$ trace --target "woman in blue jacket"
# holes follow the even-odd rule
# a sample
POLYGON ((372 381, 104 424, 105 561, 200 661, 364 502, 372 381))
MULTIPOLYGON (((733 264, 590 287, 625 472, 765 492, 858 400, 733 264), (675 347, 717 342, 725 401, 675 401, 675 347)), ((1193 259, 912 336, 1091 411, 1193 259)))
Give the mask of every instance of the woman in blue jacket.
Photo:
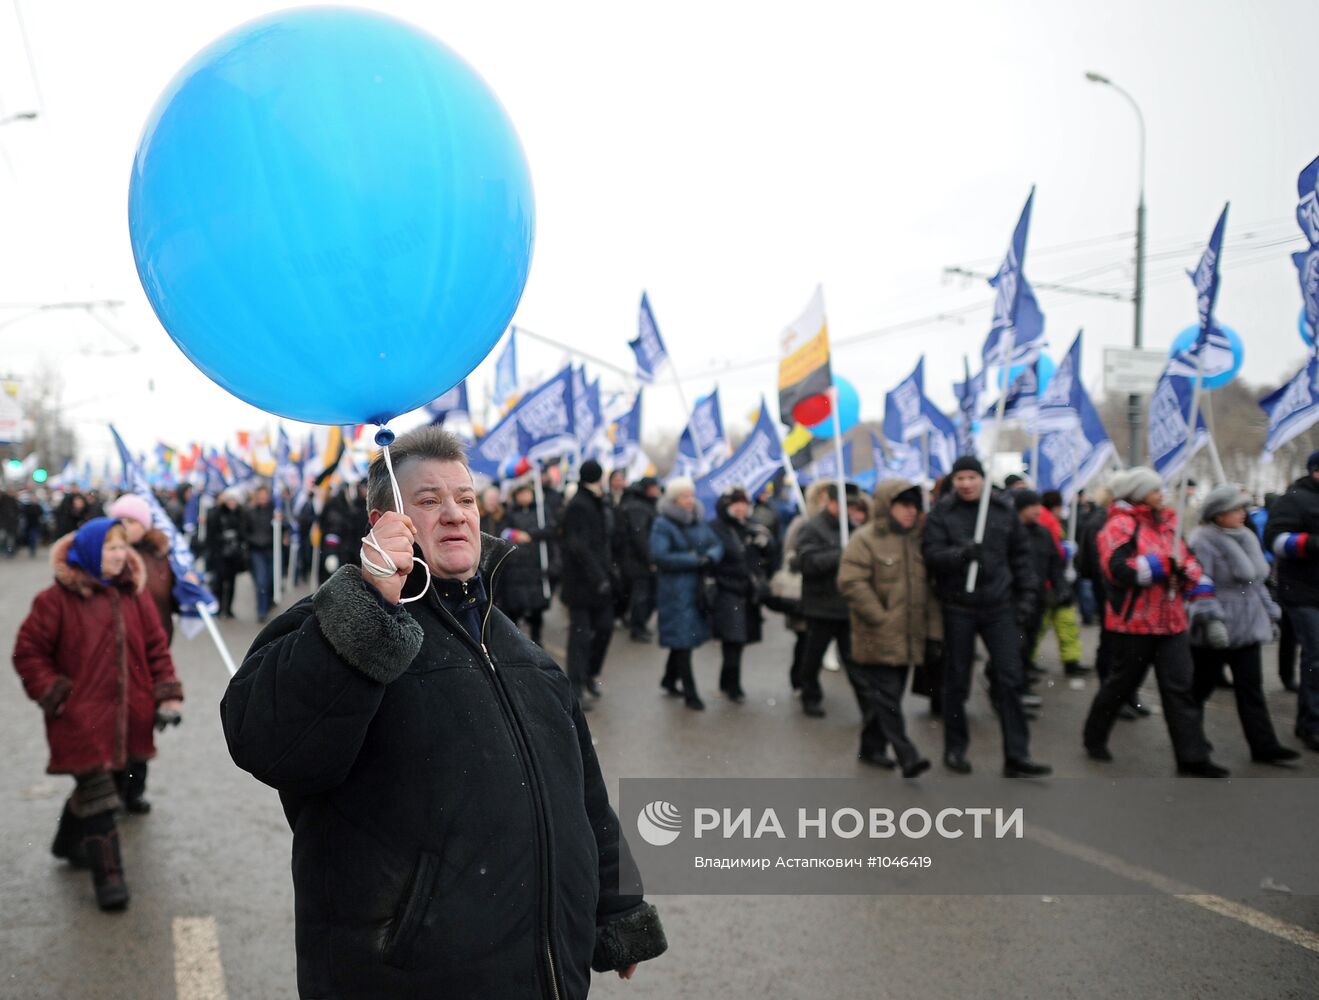
POLYGON ((713 531, 704 519, 703 506, 696 496, 694 483, 690 478, 678 477, 669 482, 659 502, 650 537, 650 557, 657 569, 657 593, 659 644, 670 650, 661 686, 672 696, 682 695, 688 708, 698 710, 705 709, 696 687, 692 669, 692 651, 710 638, 710 609, 704 602, 704 577, 712 573, 714 564, 722 558, 723 549, 713 531))

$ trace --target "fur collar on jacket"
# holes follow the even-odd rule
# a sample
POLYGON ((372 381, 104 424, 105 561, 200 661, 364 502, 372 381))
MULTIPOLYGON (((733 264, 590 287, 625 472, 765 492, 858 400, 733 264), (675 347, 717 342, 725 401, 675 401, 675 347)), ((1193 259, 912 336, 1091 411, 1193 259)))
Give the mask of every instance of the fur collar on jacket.
MULTIPOLYGON (((76 532, 67 535, 55 542, 51 549, 50 559, 55 581, 64 588, 85 599, 107 588, 81 568, 69 565, 67 558, 76 532)), ((140 592, 145 588, 147 577, 145 565, 140 555, 130 546, 127 550, 127 558, 124 568, 111 583, 120 589, 134 593, 140 592)))
POLYGON ((697 498, 695 509, 689 511, 679 507, 672 499, 661 497, 657 503, 657 512, 680 525, 688 526, 705 519, 704 504, 697 498))
POLYGON ((159 558, 168 558, 171 553, 171 546, 167 537, 162 531, 153 528, 148 530, 144 536, 132 548, 142 554, 149 555, 159 558))

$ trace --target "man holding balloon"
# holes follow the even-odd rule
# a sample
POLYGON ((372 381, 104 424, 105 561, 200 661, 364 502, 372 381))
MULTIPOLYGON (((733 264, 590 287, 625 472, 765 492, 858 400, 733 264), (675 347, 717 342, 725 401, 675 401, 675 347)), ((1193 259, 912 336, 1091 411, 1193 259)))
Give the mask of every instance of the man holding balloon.
POLYGON ((391 448, 403 510, 393 510, 390 474, 382 453, 368 472, 372 531, 363 541, 362 566, 344 565, 317 593, 280 616, 259 635, 221 704, 224 730, 235 763, 278 790, 292 830, 299 988, 305 996, 585 997, 592 968, 630 978, 638 964, 667 948, 657 911, 640 897, 617 891, 626 850, 584 718, 564 671, 492 605, 500 567, 515 545, 480 533, 475 488, 458 439, 437 427, 421 427, 400 437, 391 448))

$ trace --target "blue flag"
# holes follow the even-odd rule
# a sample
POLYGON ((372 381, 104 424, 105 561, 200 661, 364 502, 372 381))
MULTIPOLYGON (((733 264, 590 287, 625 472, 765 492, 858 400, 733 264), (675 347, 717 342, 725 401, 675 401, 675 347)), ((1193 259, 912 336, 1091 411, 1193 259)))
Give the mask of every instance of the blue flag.
POLYGON ((1193 386, 1191 380, 1171 373, 1166 367, 1150 399, 1148 432, 1151 463, 1165 482, 1169 482, 1178 475, 1185 463, 1208 442, 1209 436, 1202 409, 1197 413, 1196 432, 1193 440, 1189 430, 1193 386))
POLYGON ((529 459, 536 460, 575 451, 578 445, 575 429, 575 414, 572 365, 568 365, 554 376, 526 394, 519 400, 510 415, 516 415, 517 424, 523 435, 518 450, 529 459))
POLYGON ((1043 316, 1022 272, 1033 201, 1034 191, 1033 186, 1019 218, 1006 255, 998 271, 988 282, 996 291, 992 325, 982 351, 982 363, 985 368, 1004 365, 1010 366, 1032 360, 1042 346, 1043 316), (1010 335, 1012 342, 1011 353, 1004 351, 1004 341, 1010 335))
POLYGON ((922 398, 922 416, 929 429, 924 442, 927 458, 926 472, 932 480, 951 472, 952 466, 958 456, 957 430, 952 421, 927 398, 922 398))
POLYGON ((199 580, 192 568, 193 558, 187 539, 176 528, 155 497, 140 464, 134 460, 117 431, 111 426, 111 431, 123 465, 124 476, 130 490, 147 503, 151 513, 152 525, 166 536, 170 545, 170 561, 174 576, 173 595, 180 608, 180 627, 187 638, 192 638, 204 628, 198 609, 199 605, 212 615, 219 611, 218 602, 199 580))
POLYGON ((516 396, 518 389, 517 358, 516 353, 516 328, 510 328, 507 344, 496 363, 494 395, 497 405, 501 409, 509 405, 510 401, 516 396))
POLYGON ((918 482, 922 479, 925 473, 920 449, 912 445, 886 439, 882 442, 872 434, 872 453, 876 467, 882 469, 878 479, 893 478, 900 478, 918 482))
POLYGON ((672 476, 698 476, 709 470, 727 454, 727 447, 717 386, 710 394, 697 399, 690 419, 679 440, 672 476), (692 432, 700 446, 699 457, 692 432))
POLYGON ((667 351, 661 337, 649 303, 647 294, 643 291, 639 313, 639 328, 637 337, 627 343, 635 354, 637 365, 637 379, 646 384, 653 383, 659 368, 668 358, 667 351))
POLYGON ((980 401, 986 387, 986 377, 984 368, 974 377, 970 374, 969 360, 964 356, 964 380, 954 384, 955 394, 959 402, 960 419, 957 426, 957 449, 960 454, 973 456, 977 454, 974 429, 980 410, 980 401))
POLYGON ((718 497, 728 489, 737 486, 742 487, 753 497, 772 479, 783 466, 783 452, 776 425, 763 401, 758 418, 751 432, 732 456, 695 481, 697 495, 705 507, 707 516, 713 515, 718 497))
POLYGON ((508 459, 518 455, 519 435, 516 407, 507 414, 486 434, 477 440, 468 453, 468 464, 473 473, 489 480, 501 479, 501 468, 508 459))
POLYGON ((614 468, 625 468, 631 465, 640 450, 641 438, 642 390, 638 389, 633 406, 613 424, 613 460, 612 464, 614 468))
POLYGON ((929 428, 924 416, 923 365, 923 355, 911 374, 886 394, 883 427, 884 436, 891 441, 905 443, 922 436, 929 428))
POLYGON ((292 498, 296 497, 301 488, 302 474, 301 466, 291 460, 291 443, 281 423, 277 428, 275 455, 274 492, 274 510, 283 515, 285 507, 285 496, 292 498))
POLYGON ((599 439, 605 430, 600 398, 599 379, 591 383, 586 383, 584 365, 573 369, 572 384, 574 415, 574 431, 580 456, 584 457, 594 457, 599 439))
POLYGON ((1057 489, 1068 502, 1074 494, 1095 476, 1114 453, 1114 447, 1098 414, 1084 387, 1081 376, 1082 333, 1078 332, 1076 339, 1040 397, 1037 426, 1040 430, 1039 452, 1040 470, 1031 470, 1040 490, 1057 489))
MULTIPOLYGON (((1038 409, 1038 379, 1037 362, 1024 367, 1007 389, 1007 396, 1003 403, 1003 419, 1029 422, 1035 419, 1038 409)), ((992 419, 998 414, 998 401, 989 405, 984 415, 985 419, 992 419)))
MULTIPOLYGON (((821 480, 828 481, 835 481, 840 478, 836 451, 831 448, 826 454, 811 462, 797 473, 799 482, 803 487, 821 480)), ((841 478, 848 480, 852 479, 853 471, 853 444, 849 441, 843 445, 843 468, 841 478)))
POLYGON ((1297 269, 1307 325, 1311 331, 1319 330, 1319 157, 1303 168, 1298 178, 1298 192, 1299 200, 1296 212, 1297 220, 1310 245, 1308 250, 1292 254, 1292 259, 1297 269))
POLYGON ((1319 419, 1319 358, 1312 354, 1307 363, 1286 383, 1277 390, 1261 399, 1258 404, 1266 414, 1268 425, 1263 455, 1267 459, 1282 446, 1314 425, 1319 419))
POLYGON ((225 457, 230 473, 230 478, 232 485, 242 485, 258 478, 256 471, 253 467, 233 454, 226 444, 225 451, 225 457))
POLYGON ((425 409, 433 425, 443 425, 447 417, 452 414, 461 419, 467 419, 470 414, 466 378, 455 386, 426 405, 425 409))
POLYGON ((232 484, 224 474, 218 463, 218 455, 213 448, 209 454, 202 457, 202 464, 205 472, 205 476, 202 490, 203 494, 215 498, 232 484))

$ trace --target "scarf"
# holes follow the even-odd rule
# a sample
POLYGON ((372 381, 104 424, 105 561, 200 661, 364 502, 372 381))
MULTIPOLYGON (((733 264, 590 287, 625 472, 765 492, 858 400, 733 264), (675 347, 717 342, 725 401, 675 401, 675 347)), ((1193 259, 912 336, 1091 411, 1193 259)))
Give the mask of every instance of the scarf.
POLYGON ((1258 537, 1252 528, 1245 527, 1226 529, 1212 524, 1209 529, 1214 531, 1228 543, 1218 546, 1230 564, 1230 577, 1233 582, 1242 583, 1262 582, 1269 576, 1270 568, 1264 556, 1258 537))

